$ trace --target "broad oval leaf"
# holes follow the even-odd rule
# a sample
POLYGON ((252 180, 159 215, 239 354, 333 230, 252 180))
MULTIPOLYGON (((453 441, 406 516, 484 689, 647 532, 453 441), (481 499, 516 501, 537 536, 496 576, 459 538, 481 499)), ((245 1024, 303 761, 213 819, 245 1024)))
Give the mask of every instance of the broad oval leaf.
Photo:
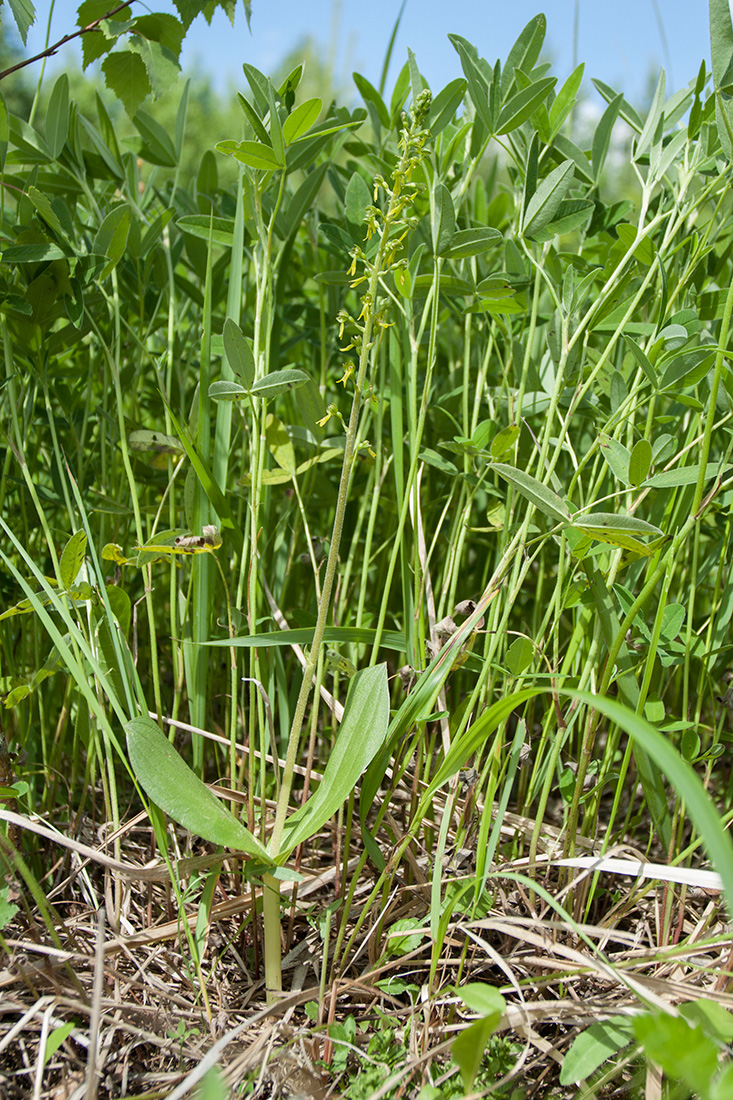
POLYGON ((265 433, 267 445, 278 466, 291 477, 296 475, 296 464, 293 444, 283 423, 271 413, 267 415, 265 433))
POLYGON ((256 141, 246 140, 237 144, 231 155, 238 161, 248 166, 260 170, 271 171, 285 168, 284 164, 280 161, 272 147, 256 141))
POLYGON ((130 433, 128 437, 128 446, 130 450, 144 452, 153 452, 159 454, 166 454, 177 455, 185 453, 182 445, 177 437, 152 430, 137 430, 130 433))
MULTIPOLYGON (((700 463, 689 466, 681 467, 660 472, 646 479, 643 487, 662 488, 672 488, 689 485, 696 484, 700 473, 700 463)), ((723 472, 720 466, 715 463, 707 463, 705 470, 704 478, 707 482, 723 472)))
POLYGON ((502 234, 496 229, 489 227, 480 227, 472 229, 460 230, 454 233, 448 245, 438 253, 445 258, 456 259, 469 257, 481 254, 502 239, 502 234))
POLYGON ((646 478, 650 469, 652 458, 652 446, 648 439, 640 439, 635 445, 632 450, 629 462, 629 479, 634 487, 639 487, 646 478))
POLYGON ((500 430, 493 438, 490 449, 492 457, 496 458, 500 458, 510 450, 514 445, 521 431, 520 426, 516 424, 512 424, 500 430))
POLYGON ((81 529, 71 536, 63 549, 59 563, 59 570, 62 583, 66 589, 71 588, 77 577, 84 560, 87 544, 87 534, 81 529))
POLYGON ((524 471, 512 466, 501 463, 493 463, 492 468, 544 514, 557 523, 571 523, 570 513, 567 505, 558 495, 538 480, 524 471))
POLYGON ((225 380, 220 380, 210 385, 208 392, 209 397, 216 400, 230 401, 241 400, 250 392, 237 382, 225 380))
POLYGON ((213 243, 224 247, 231 248, 234 240, 234 220, 220 217, 211 217, 207 215, 186 215, 177 219, 177 225, 182 231, 200 239, 207 241, 211 239, 213 243))
POLYGON ((252 396, 268 399, 303 385, 308 381, 308 375, 298 369, 291 368, 270 372, 253 385, 250 392, 252 396))
POLYGON ((614 475, 625 485, 630 485, 629 469, 630 461, 630 453, 626 447, 618 441, 601 432, 599 438, 601 453, 614 475))
POLYGON ((289 144, 296 141, 308 131, 316 122, 322 108, 322 99, 314 98, 306 101, 296 107, 283 123, 282 132, 285 143, 289 144))
POLYGON ((611 1058, 617 1051, 630 1043, 633 1038, 633 1025, 631 1019, 620 1017, 592 1025, 575 1038, 563 1061, 559 1082, 563 1085, 578 1084, 583 1081, 600 1066, 611 1058))
POLYGON ((576 516, 573 520, 573 526, 589 531, 596 530, 612 531, 634 535, 650 535, 658 537, 663 535, 663 531, 654 525, 635 516, 613 513, 593 512, 576 516))
POLYGON ((383 664, 358 671, 351 680, 342 722, 321 782, 315 794, 287 820, 277 858, 282 861, 301 843, 314 835, 333 815, 350 795, 359 779, 385 741, 389 725, 389 709, 390 703, 386 665, 383 664))
POLYGON ((245 388, 248 389, 253 385, 255 377, 255 363, 252 349, 237 323, 231 318, 226 318, 223 328, 223 344, 226 358, 231 369, 240 379, 245 388))
POLYGON ((192 771, 154 721, 146 716, 140 716, 127 723, 125 728, 129 757, 135 775, 143 789, 153 802, 178 823, 209 842, 229 848, 241 850, 271 865, 272 861, 263 846, 192 771))

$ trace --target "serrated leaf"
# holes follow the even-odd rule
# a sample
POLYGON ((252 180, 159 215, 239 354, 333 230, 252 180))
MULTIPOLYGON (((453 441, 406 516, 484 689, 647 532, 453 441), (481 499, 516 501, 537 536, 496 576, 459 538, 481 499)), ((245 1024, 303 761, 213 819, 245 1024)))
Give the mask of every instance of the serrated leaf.
POLYGON ((177 61, 179 57, 185 31, 181 21, 168 13, 155 12, 145 15, 137 16, 134 21, 134 30, 150 41, 154 41, 171 52, 177 61))
POLYGON ((128 49, 142 57, 153 95, 157 98, 165 94, 177 81, 180 70, 176 55, 157 41, 147 39, 143 36, 131 33, 128 42, 128 49))
POLYGON ((152 92, 152 87, 145 64, 139 54, 125 49, 125 51, 110 53, 102 63, 101 67, 104 74, 106 85, 115 96, 120 99, 128 115, 132 118, 148 95, 152 92))
POLYGON ((35 21, 36 14, 33 4, 28 0, 8 0, 19 34, 24 45, 27 45, 27 39, 28 31, 35 21))
POLYGON ((74 583, 83 563, 87 545, 87 537, 85 531, 81 530, 71 536, 63 549, 59 562, 59 569, 61 581, 65 589, 70 589, 74 583))
POLYGON ((308 381, 308 375, 298 369, 285 369, 269 373, 255 383, 250 390, 252 396, 269 399, 283 393, 296 388, 308 381))
POLYGON ((537 508, 556 523, 571 523, 571 516, 567 505, 558 495, 535 478, 524 471, 515 467, 500 463, 493 463, 492 468, 502 477, 506 480, 537 508))
POLYGON ((233 849, 239 849, 262 860, 269 865, 273 863, 263 846, 190 769, 154 721, 146 716, 139 716, 125 725, 128 751, 134 774, 149 798, 175 821, 195 834, 212 843, 233 849))

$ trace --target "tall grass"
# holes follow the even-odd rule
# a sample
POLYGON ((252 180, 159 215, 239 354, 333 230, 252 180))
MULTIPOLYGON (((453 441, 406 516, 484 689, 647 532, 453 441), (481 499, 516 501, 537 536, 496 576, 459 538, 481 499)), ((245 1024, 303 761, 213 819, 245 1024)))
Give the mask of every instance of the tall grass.
MULTIPOLYGON (((525 858, 531 882, 540 858, 629 844, 659 862, 700 861, 705 847, 731 896, 731 849, 715 811, 728 815, 726 671, 729 663, 731 444, 729 169, 705 66, 688 88, 667 99, 663 73, 645 118, 611 89, 598 85, 607 104, 585 149, 570 126, 583 67, 560 84, 541 61, 544 18, 530 21, 503 66, 490 67, 469 42, 452 35, 464 76, 432 96, 411 54, 389 100, 357 74, 363 109, 298 101, 299 69, 279 88, 247 64, 242 139, 221 133, 218 151, 241 164, 235 194, 219 188, 216 161, 208 150, 195 177, 157 187, 150 165, 185 148, 186 97, 173 138, 143 118, 135 152, 119 148, 101 100, 96 121, 81 116, 60 77, 45 126, 11 118, 3 172, 3 411, 9 443, 0 472, 4 605, 0 626, 6 736, 22 754, 23 811, 75 825, 89 812, 119 827, 134 797, 171 807, 160 783, 129 773, 123 732, 150 712, 200 779, 229 788, 231 808, 253 838, 244 876, 264 884, 266 920, 278 929, 281 880, 316 865, 323 850, 335 868, 334 953, 323 958, 322 987, 347 971, 369 926, 372 963, 387 958, 394 886, 425 880, 431 944, 428 993, 440 991, 440 956, 451 919, 481 916, 496 896, 498 863, 525 858), (353 676, 386 663, 391 714, 380 729, 360 710, 357 734, 372 745, 347 783, 322 772, 338 750, 342 705, 377 680, 353 676), (448 847, 475 853, 459 888, 449 872, 448 847), (333 824, 328 839, 301 823, 327 801, 333 824), (619 191, 613 183, 621 157, 635 181, 619 191), (356 886, 369 881, 371 891, 355 910, 356 886), (509 814, 530 823, 524 831, 508 830, 509 814), (293 825, 293 807, 312 800, 293 825)), ((573 921, 601 921, 607 900, 598 880, 563 896, 573 921)), ((151 806, 157 841, 167 854, 166 824, 151 806)), ((279 930, 267 984, 278 986, 279 930)), ((187 946, 203 976, 200 935, 187 946)), ((211 870, 204 896, 210 908, 219 870, 211 870)), ((171 863, 179 907, 187 905, 171 863)))

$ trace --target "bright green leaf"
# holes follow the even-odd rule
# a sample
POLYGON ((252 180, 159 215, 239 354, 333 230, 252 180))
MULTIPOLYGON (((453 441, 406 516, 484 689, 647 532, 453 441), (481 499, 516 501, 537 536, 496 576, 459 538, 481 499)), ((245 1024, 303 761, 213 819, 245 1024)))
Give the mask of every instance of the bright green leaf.
POLYGON ((322 779, 316 791, 302 807, 289 817, 285 825, 278 858, 283 859, 298 845, 316 834, 348 798, 362 774, 384 743, 389 725, 390 702, 386 664, 359 670, 351 679, 342 721, 322 779))
POLYGON ((256 370, 253 352, 249 342, 243 334, 240 328, 232 318, 227 318, 224 323, 223 332, 223 346, 229 366, 234 374, 238 376, 245 389, 250 389, 254 382, 256 370))
POLYGON ((140 716, 127 723, 125 729, 130 760, 135 776, 150 799, 178 823, 209 842, 245 852, 269 864, 271 860, 260 843, 191 770, 153 720, 146 716, 140 716))
POLYGON ((75 582, 84 561, 87 545, 87 536, 83 530, 79 530, 67 541, 59 561, 59 571, 62 584, 66 589, 70 589, 75 582))
POLYGON ((586 1079, 597 1069, 612 1058, 617 1051, 630 1044, 633 1038, 633 1026, 631 1020, 623 1017, 616 1017, 609 1020, 592 1025, 577 1035, 564 1058, 560 1075, 560 1083, 564 1086, 578 1084, 586 1079))
POLYGON ((132 118, 144 100, 153 90, 145 65, 140 55, 129 50, 109 54, 102 63, 101 67, 105 77, 106 86, 122 103, 128 115, 132 118))
POLYGON ((283 124, 282 132, 285 143, 290 144, 301 137, 315 124, 322 109, 322 99, 314 98, 304 102, 294 109, 283 124))

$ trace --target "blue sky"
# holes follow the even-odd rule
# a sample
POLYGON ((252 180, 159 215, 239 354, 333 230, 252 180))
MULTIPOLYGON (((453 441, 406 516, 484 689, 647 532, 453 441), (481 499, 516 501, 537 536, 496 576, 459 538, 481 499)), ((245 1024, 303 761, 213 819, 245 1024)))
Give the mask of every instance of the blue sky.
MULTIPOLYGON (((586 62, 585 78, 597 77, 625 93, 632 102, 643 105, 652 76, 663 66, 667 72, 668 94, 695 78, 702 59, 710 60, 707 0, 548 0, 407 0, 393 55, 392 79, 406 58, 408 45, 416 54, 419 66, 435 93, 461 72, 458 58, 446 35, 453 32, 468 38, 489 61, 504 60, 517 35, 530 18, 542 10, 547 17, 546 54, 553 60, 553 73, 562 79, 572 70, 575 59, 586 62)), ((246 87, 241 67, 245 60, 267 73, 308 34, 316 39, 326 58, 332 58, 334 75, 341 85, 349 84, 354 68, 377 85, 389 38, 400 7, 399 0, 257 0, 252 0, 251 32, 240 6, 233 27, 219 9, 210 27, 201 16, 193 24, 183 45, 183 69, 208 69, 218 90, 246 87)), ((51 42, 74 28, 77 5, 70 0, 57 0, 54 10, 51 42)), ((49 7, 47 0, 37 0, 38 23, 29 33, 28 50, 35 53, 43 48, 49 7)), ((168 0, 150 0, 149 10, 173 10, 168 0)), ((52 67, 62 67, 69 55, 62 52, 52 67)))

